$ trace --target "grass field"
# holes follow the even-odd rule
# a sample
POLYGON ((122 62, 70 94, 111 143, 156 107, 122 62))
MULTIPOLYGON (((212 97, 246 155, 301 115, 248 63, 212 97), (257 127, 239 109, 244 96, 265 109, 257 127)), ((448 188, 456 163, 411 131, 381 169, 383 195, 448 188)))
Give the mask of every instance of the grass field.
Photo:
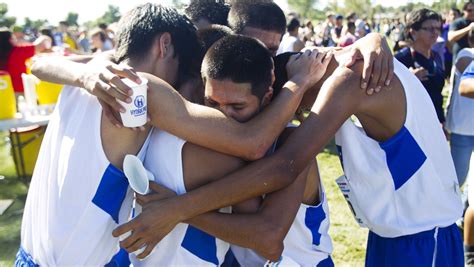
MULTIPOLYGON (((342 173, 338 158, 332 152, 334 147, 330 146, 322 153, 317 157, 323 181, 327 194, 330 210, 330 218, 331 222, 330 233, 333 239, 334 251, 333 256, 336 266, 363 266, 367 231, 358 227, 355 222, 346 203, 335 182, 335 178, 339 177, 342 173)), ((15 176, 15 171, 13 162, 10 156, 10 149, 5 133, 0 133, 0 175, 6 177, 0 180, 0 199, 15 199, 14 203, 4 214, 0 216, 0 267, 13 265, 15 254, 18 248, 20 240, 20 236, 21 218, 27 190, 26 186, 19 182, 15 176)))

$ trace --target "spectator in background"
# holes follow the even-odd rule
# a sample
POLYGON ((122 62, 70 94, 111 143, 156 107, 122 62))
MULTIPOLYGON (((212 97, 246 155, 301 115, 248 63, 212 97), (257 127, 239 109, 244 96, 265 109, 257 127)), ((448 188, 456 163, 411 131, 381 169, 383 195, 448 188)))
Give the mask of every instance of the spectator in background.
POLYGON ((111 42, 107 42, 108 40, 106 33, 102 30, 102 29, 98 28, 91 31, 91 44, 95 53, 107 51, 113 49, 111 42))
POLYGON ((448 41, 453 44, 452 48, 453 60, 455 60, 458 52, 462 49, 470 46, 469 45, 467 39, 467 35, 470 30, 474 28, 474 23, 473 25, 474 17, 474 0, 470 0, 464 4, 463 9, 463 17, 456 19, 450 26, 448 34, 448 41))
POLYGON ((315 32, 314 27, 311 20, 306 20, 305 25, 304 23, 304 28, 302 28, 302 38, 300 38, 305 46, 313 46, 315 45, 314 38, 315 32))
POLYGON ((335 24, 335 15, 332 13, 328 12, 326 15, 326 20, 323 25, 323 27, 322 34, 323 32, 322 41, 322 46, 327 47, 332 47, 336 45, 332 38, 332 36, 331 34, 335 24))
POLYGON ((298 38, 298 33, 300 26, 300 21, 296 18, 291 18, 288 23, 287 26, 287 32, 283 37, 276 55, 281 54, 287 52, 297 52, 301 51, 304 47, 305 46, 303 42, 298 38))
POLYGON ((79 37, 77 41, 79 48, 79 50, 85 53, 90 53, 91 51, 91 46, 90 42, 91 42, 88 37, 88 32, 86 28, 80 28, 79 31, 79 37))
POLYGON ((342 37, 343 23, 343 16, 341 15, 337 15, 335 19, 335 25, 332 30, 331 33, 332 40, 334 41, 335 45, 338 45, 340 42, 340 38, 342 37))
POLYGON ((224 1, 208 0, 192 0, 185 10, 185 13, 191 20, 198 29, 208 28, 213 24, 217 24, 227 26, 227 17, 230 9, 229 5, 225 4, 224 1))
POLYGON ((26 73, 25 61, 35 55, 35 53, 39 53, 51 48, 52 40, 47 36, 41 36, 35 40, 33 44, 17 44, 12 32, 6 28, 0 28, 0 70, 6 71, 10 74, 15 93, 22 93, 24 90, 21 75, 22 73, 26 73))
POLYGON ((228 22, 231 29, 236 33, 255 38, 264 43, 274 57, 275 56, 280 44, 282 37, 285 33, 286 29, 286 19, 284 13, 276 3, 270 1, 264 2, 259 1, 257 2, 236 1, 231 7, 228 18, 228 22))
POLYGON ((341 38, 339 45, 341 47, 345 47, 350 45, 354 43, 357 39, 356 35, 355 37, 356 31, 356 27, 354 22, 348 22, 347 25, 347 31, 345 35, 341 38))
POLYGON ((443 106, 443 97, 441 93, 444 86, 445 79, 444 68, 440 55, 434 52, 432 49, 439 36, 441 28, 441 18, 439 14, 431 10, 423 8, 418 10, 413 11, 409 14, 406 27, 407 36, 412 42, 411 47, 403 49, 394 56, 415 74, 427 91, 434 105, 439 121, 444 125, 445 120, 443 106))
POLYGON ((58 31, 55 35, 55 43, 59 46, 67 47, 68 48, 72 50, 77 50, 77 46, 75 40, 71 35, 69 31, 69 23, 66 21, 60 21, 59 24, 58 31), (66 46, 63 45, 65 44, 66 46))
MULTIPOLYGON (((474 166, 474 99, 467 98, 461 91, 461 77, 474 58, 474 29, 468 33, 468 42, 470 47, 460 50, 457 57, 454 62, 451 83, 452 88, 449 100, 446 119, 446 129, 451 132, 450 143, 450 148, 458 180, 460 185, 465 185, 463 199, 467 208, 467 196, 469 199, 469 206, 474 205, 474 197, 469 196, 474 193, 474 186, 473 182, 474 174, 472 170, 469 179, 470 166, 474 166), (467 190, 466 186, 470 184, 467 190)), ((464 220, 464 239, 466 264, 474 264, 474 239, 471 234, 474 234, 474 209, 468 208, 465 213, 464 220)))
POLYGON ((456 20, 457 19, 461 17, 461 13, 459 9, 455 8, 451 8, 448 13, 444 22, 441 37, 446 41, 446 45, 444 51, 444 56, 445 72, 447 77, 450 77, 452 66, 453 61, 452 48, 452 43, 448 42, 448 35, 450 24, 456 20))

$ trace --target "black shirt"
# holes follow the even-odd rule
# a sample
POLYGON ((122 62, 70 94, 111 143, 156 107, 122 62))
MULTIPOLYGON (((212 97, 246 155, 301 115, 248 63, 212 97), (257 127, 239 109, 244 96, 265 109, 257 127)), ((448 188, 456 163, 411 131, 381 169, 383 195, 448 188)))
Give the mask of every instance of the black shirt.
MULTIPOLYGON (((464 48, 469 47, 468 39, 468 34, 466 34, 466 35, 453 44, 452 55, 453 53, 453 61, 454 61, 459 51, 464 48)), ((456 31, 464 28, 470 25, 471 21, 466 19, 463 17, 461 17, 452 22, 450 26, 449 31, 456 31)))
POLYGON ((408 68, 417 68, 422 67, 427 70, 429 74, 426 81, 421 81, 423 85, 427 91, 434 105, 439 120, 442 124, 445 120, 444 111, 442 106, 443 104, 443 97, 441 93, 444 86, 445 78, 444 68, 441 57, 435 52, 431 50, 431 57, 427 58, 423 55, 415 51, 413 51, 409 48, 404 48, 398 52, 395 56, 398 60, 408 68))

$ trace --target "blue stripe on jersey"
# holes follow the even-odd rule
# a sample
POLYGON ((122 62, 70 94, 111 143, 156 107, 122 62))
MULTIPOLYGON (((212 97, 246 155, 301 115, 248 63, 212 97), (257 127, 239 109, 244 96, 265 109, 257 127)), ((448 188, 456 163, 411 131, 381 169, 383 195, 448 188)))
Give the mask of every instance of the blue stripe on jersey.
POLYGON ((380 147, 385 151, 387 164, 393 179, 395 187, 396 191, 413 176, 421 167, 427 158, 425 154, 420 147, 414 138, 404 125, 400 130, 400 131, 388 140, 380 144, 380 147))
POLYGON ((320 206, 314 207, 309 207, 306 209, 305 218, 305 224, 307 228, 311 231, 312 237, 312 244, 316 245, 316 246, 320 245, 321 234, 319 233, 319 229, 322 222, 326 217, 322 204, 318 205, 320 206))
POLYGON ((34 262, 32 256, 29 254, 20 246, 19 251, 17 252, 14 266, 17 267, 39 267, 39 265, 34 262))
POLYGON ((113 256, 113 257, 110 262, 105 265, 104 267, 126 267, 130 266, 131 263, 128 252, 123 248, 120 248, 119 252, 113 256))
POLYGON ((118 224, 119 213, 122 203, 125 198, 129 183, 126 177, 123 172, 111 164, 109 164, 102 177, 92 202, 101 209, 110 215, 114 220, 118 224))
POLYGON ((186 233, 182 242, 181 246, 196 256, 205 261, 213 263, 215 265, 220 265, 217 256, 217 249, 215 237, 212 236, 190 225, 189 224, 186 233))
POLYGON ((339 158, 341 165, 341 166, 344 172, 343 154, 342 156, 342 147, 338 145, 336 145, 337 150, 339 158))

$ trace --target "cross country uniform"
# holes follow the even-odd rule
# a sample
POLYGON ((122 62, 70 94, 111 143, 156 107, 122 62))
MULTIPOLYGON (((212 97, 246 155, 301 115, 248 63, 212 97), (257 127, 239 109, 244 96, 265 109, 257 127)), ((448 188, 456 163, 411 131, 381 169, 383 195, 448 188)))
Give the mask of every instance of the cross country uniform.
POLYGON ((355 214, 357 221, 370 229, 367 247, 366 266, 463 266, 463 248, 461 236, 454 222, 463 215, 458 182, 446 140, 429 97, 419 80, 413 75, 398 61, 394 59, 394 70, 402 84, 405 91, 407 107, 405 123, 399 132, 384 142, 378 142, 367 136, 360 124, 349 119, 345 122, 336 134, 336 140, 345 176, 341 177, 337 181, 355 214))
MULTIPOLYGON (((294 220, 284 240, 284 249, 280 261, 268 264, 270 266, 317 266, 321 267, 334 266, 333 262, 330 256, 333 250, 331 239, 328 232, 330 224, 329 217, 329 210, 327 200, 322 182, 320 182, 319 194, 320 203, 316 205, 301 204, 298 210, 294 220)), ((231 245, 232 251, 235 257, 241 266, 261 266, 265 265, 266 260, 251 250, 237 246, 231 245)), ((276 141, 267 154, 271 154, 275 151, 277 142, 276 141)), ((286 128, 292 128, 297 126, 290 124, 286 128)))
MULTIPOLYGON (((171 232, 158 243, 150 255, 142 261, 138 260, 135 255, 131 254, 130 259, 134 266, 219 266, 223 263, 225 255, 229 248, 229 244, 206 233, 190 225, 183 223, 179 223, 171 232)), ((150 143, 144 163, 145 168, 151 172, 155 177, 155 182, 168 188, 180 195, 186 193, 183 173, 182 156, 182 149, 186 141, 181 139, 162 130, 155 129, 151 136, 150 143)))
MULTIPOLYGON (((122 171, 113 166, 107 159, 102 146, 100 130, 102 109, 97 99, 83 89, 65 86, 54 111, 45 134, 29 189, 23 216, 21 232, 21 247, 16 260, 16 266, 105 266, 119 250, 118 238, 112 237, 112 231, 121 223, 128 219, 133 195, 128 185, 128 181, 122 171)), ((147 140, 138 154, 140 158, 144 157, 147 140)))

